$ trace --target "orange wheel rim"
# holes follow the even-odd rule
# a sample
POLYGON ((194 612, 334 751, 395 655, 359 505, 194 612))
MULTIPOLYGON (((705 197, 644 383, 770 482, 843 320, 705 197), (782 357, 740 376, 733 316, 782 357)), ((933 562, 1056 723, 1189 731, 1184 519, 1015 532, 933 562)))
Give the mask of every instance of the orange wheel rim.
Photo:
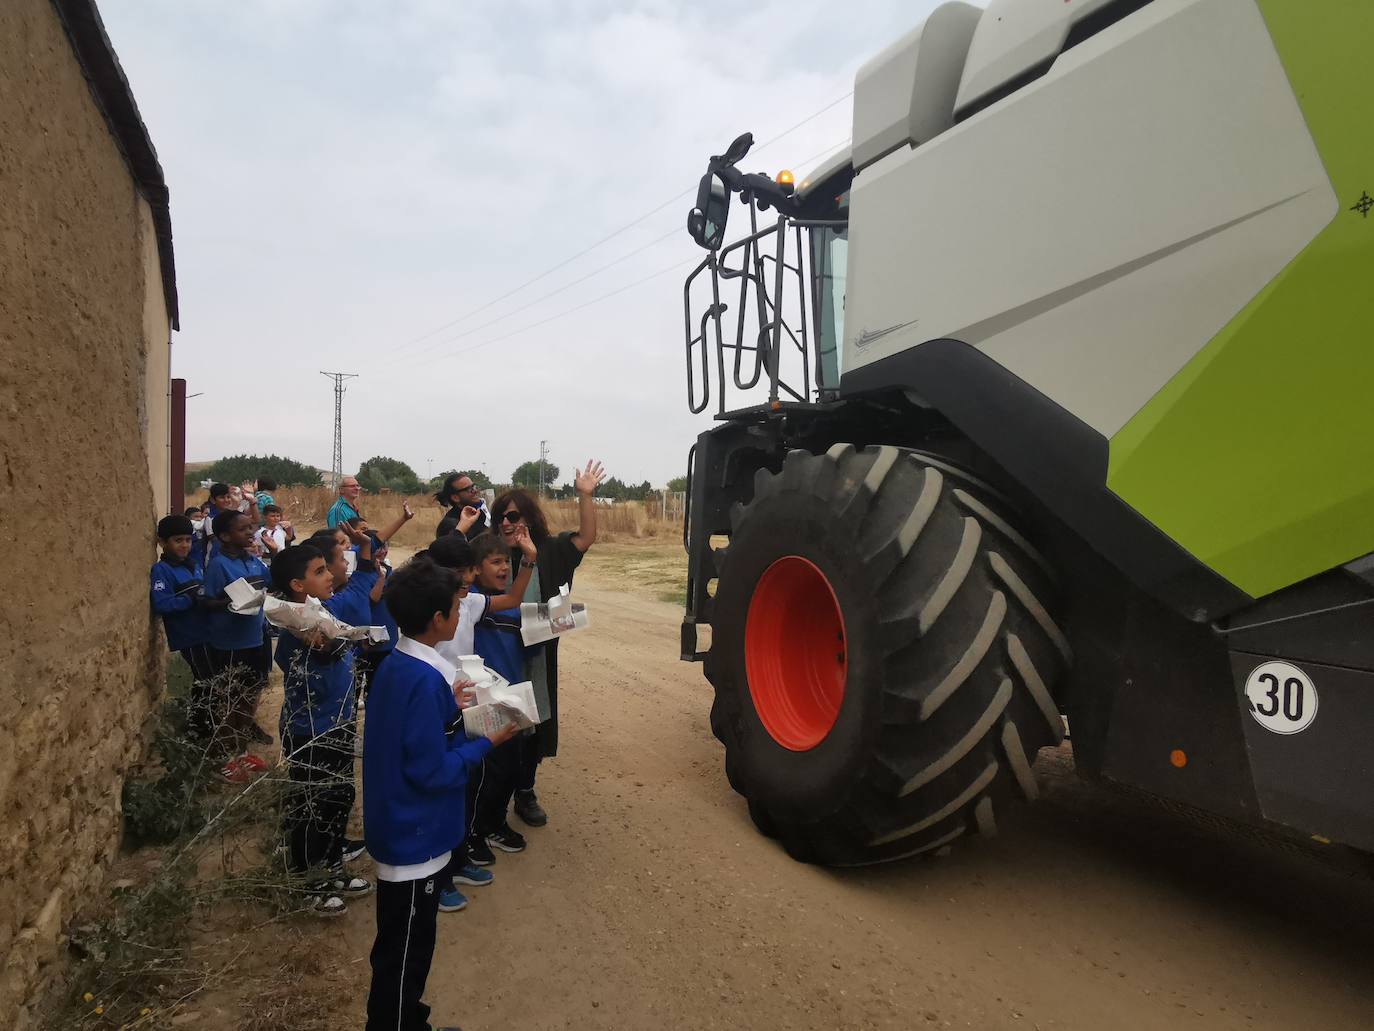
POLYGON ((791 751, 806 751, 820 744, 834 726, 843 700, 847 674, 847 649, 844 622, 838 601, 828 579, 814 563, 799 556, 786 556, 773 562, 758 580, 748 611, 745 635, 745 661, 748 684, 756 713, 773 740, 791 751))

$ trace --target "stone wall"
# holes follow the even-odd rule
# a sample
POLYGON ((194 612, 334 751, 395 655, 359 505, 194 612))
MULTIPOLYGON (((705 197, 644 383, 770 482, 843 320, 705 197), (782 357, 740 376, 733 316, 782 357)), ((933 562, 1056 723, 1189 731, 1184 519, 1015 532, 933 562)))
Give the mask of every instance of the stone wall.
POLYGON ((145 722, 160 690, 163 642, 149 615, 147 574, 155 509, 152 477, 165 465, 166 314, 147 311, 161 287, 147 206, 97 106, 49 0, 5 0, 0 5, 0 442, 0 546, 8 566, 0 601, 5 640, 0 652, 0 827, 0 1027, 25 1026, 28 1005, 60 965, 62 926, 92 894, 119 839, 121 790, 126 769, 142 755, 145 722))

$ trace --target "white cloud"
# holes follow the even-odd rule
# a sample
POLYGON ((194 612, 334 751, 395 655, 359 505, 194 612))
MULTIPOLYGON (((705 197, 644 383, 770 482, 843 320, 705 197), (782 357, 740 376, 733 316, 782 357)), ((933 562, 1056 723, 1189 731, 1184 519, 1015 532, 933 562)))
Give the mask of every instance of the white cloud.
MULTIPOLYGON (((331 454, 332 394, 320 368, 358 372, 345 401, 345 460, 350 466, 378 452, 403 458, 419 469, 478 464, 503 477, 548 437, 564 467, 597 453, 624 479, 662 482, 682 469, 687 447, 706 423, 686 411, 680 270, 573 315, 500 341, 494 339, 698 254, 684 231, 555 298, 524 308, 548 292, 685 223, 685 199, 529 289, 417 345, 406 342, 510 290, 694 183, 709 156, 746 128, 764 141, 847 91, 857 66, 934 6, 772 1, 748 6, 656 0, 520 0, 499 5, 430 0, 238 0, 103 0, 102 12, 159 150, 169 180, 184 328, 176 343, 174 372, 204 394, 188 411, 188 455, 194 459, 270 449, 323 465, 331 454), (472 327, 506 314, 508 319, 477 333, 472 327)), ((843 103, 748 162, 770 170, 811 155, 848 135, 848 106, 843 103)))

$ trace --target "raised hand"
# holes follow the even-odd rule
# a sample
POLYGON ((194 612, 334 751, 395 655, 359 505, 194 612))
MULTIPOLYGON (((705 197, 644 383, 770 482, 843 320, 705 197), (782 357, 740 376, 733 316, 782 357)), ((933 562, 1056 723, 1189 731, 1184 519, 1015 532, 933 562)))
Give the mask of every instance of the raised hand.
POLYGON ((607 475, 601 463, 595 460, 589 460, 585 468, 577 473, 574 480, 574 486, 577 493, 581 495, 592 495, 601 483, 605 481, 607 475))
POLYGON ((515 527, 512 534, 515 543, 527 560, 534 561, 537 556, 537 549, 530 537, 528 527, 522 524, 515 527))
POLYGON ((414 517, 415 513, 411 508, 408 501, 403 501, 403 516, 404 520, 408 521, 414 517))
POLYGON ((466 534, 469 529, 476 523, 481 513, 477 508, 470 506, 464 506, 460 514, 457 526, 457 531, 466 534))
POLYGON ((346 521, 342 521, 338 524, 337 529, 342 530, 352 543, 360 545, 370 540, 364 530, 360 527, 355 527, 351 525, 346 521))

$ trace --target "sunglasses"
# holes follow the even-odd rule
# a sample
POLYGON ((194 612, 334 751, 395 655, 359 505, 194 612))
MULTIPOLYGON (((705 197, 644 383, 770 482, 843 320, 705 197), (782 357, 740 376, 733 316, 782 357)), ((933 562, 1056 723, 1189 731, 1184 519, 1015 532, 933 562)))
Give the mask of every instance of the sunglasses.
POLYGON ((519 521, 522 517, 521 513, 517 510, 508 510, 500 516, 498 521, 514 524, 519 521))

